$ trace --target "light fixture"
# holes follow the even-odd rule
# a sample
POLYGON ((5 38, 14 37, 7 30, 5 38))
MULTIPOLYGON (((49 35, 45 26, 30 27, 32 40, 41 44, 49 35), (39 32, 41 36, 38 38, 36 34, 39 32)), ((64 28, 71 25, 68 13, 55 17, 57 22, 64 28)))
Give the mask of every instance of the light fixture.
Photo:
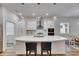
POLYGON ((40 3, 37 3, 37 5, 40 5, 40 3))
POLYGON ((39 19, 41 17, 36 17, 39 19))
POLYGON ((21 5, 24 5, 24 3, 21 3, 21 5))
POLYGON ((44 14, 47 16, 48 16, 48 13, 44 14))
POLYGON ((53 3, 53 5, 56 5, 56 3, 53 3))
POLYGON ((53 18, 56 19, 58 17, 54 16, 53 18))
POLYGON ((25 17, 21 16, 22 19, 25 19, 23 18, 25 17))
POLYGON ((33 16, 35 16, 35 13, 32 13, 33 16))
POLYGON ((22 13, 18 13, 19 16, 22 16, 22 13))
MULTIPOLYGON (((23 21, 24 19, 22 12, 23 14, 23 7, 25 6, 21 6, 21 13, 19 13, 20 21, 23 21)), ((21 5, 24 5, 24 3, 21 3, 21 5)))
POLYGON ((79 22, 76 23, 79 25, 79 22))

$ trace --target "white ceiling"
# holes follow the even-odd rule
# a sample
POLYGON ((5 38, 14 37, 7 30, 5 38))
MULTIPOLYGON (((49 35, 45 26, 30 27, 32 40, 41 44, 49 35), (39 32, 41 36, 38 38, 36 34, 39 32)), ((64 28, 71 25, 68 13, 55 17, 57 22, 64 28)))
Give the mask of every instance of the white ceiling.
POLYGON ((79 4, 77 3, 58 3, 55 5, 52 4, 54 3, 41 3, 39 6, 35 3, 26 3, 23 5, 22 5, 19 3, 3 3, 5 4, 1 4, 3 5, 11 11, 13 12, 22 13, 24 17, 33 17, 32 13, 35 13, 35 16, 46 16, 45 14, 48 13, 49 15, 48 16, 52 16, 53 18, 53 16, 62 17, 79 17, 79 4))

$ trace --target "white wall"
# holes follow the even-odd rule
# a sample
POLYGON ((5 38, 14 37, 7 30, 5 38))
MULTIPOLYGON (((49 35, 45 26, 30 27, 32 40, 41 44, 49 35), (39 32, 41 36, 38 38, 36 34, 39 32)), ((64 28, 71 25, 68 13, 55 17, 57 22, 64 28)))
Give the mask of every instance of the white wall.
MULTIPOLYGON (((11 36, 9 35, 10 36, 6 35, 6 23, 7 21, 10 22, 14 23, 15 27, 16 25, 15 25, 18 20, 18 17, 13 13, 9 11, 4 7, 2 7, 3 17, 3 50, 5 51, 7 47, 7 42, 14 42, 15 41, 14 37, 15 39, 15 35, 13 36, 11 36)), ((16 29, 17 28, 15 28, 15 29, 16 29)))
POLYGON ((3 22, 2 18, 3 20, 2 15, 2 6, 0 4, 0 52, 2 52, 3 46, 3 42, 2 44, 3 40, 3 22))
POLYGON ((3 20, 2 15, 2 6, 0 4, 0 24, 4 24, 1 22, 3 21, 2 18, 3 20))
POLYGON ((7 48, 7 42, 10 43, 14 42, 15 44, 16 41, 15 38, 18 34, 24 35, 22 33, 25 33, 25 32, 18 31, 22 29, 22 31, 24 31, 25 26, 24 26, 24 23, 21 22, 18 22, 19 19, 18 16, 8 10, 5 7, 2 6, 0 6, 0 50, 6 51, 7 48), (6 22, 10 22, 13 23, 15 27, 14 31, 15 30, 15 35, 6 35, 6 22), (19 26, 22 25, 20 29, 19 26), (2 30, 4 30, 2 31, 2 30), (19 25, 18 25, 19 24, 19 25), (3 36, 3 37, 2 37, 3 36), (14 41, 15 41, 15 42, 14 41), (2 45, 2 46, 1 46, 2 45))
POLYGON ((79 23, 79 18, 73 18, 75 17, 69 18, 65 17, 67 18, 57 18, 56 22, 55 23, 55 30, 56 28, 55 33, 57 35, 67 36, 69 35, 72 36, 70 35, 75 35, 79 36, 79 26, 78 21, 79 23), (60 23, 69 23, 69 34, 61 34, 60 31, 60 23))

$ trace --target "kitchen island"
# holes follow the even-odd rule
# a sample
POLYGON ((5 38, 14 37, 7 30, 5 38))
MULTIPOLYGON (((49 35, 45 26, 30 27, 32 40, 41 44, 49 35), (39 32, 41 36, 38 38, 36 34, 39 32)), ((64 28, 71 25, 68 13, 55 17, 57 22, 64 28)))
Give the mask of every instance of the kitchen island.
POLYGON ((66 48, 65 41, 69 39, 66 38, 61 36, 50 36, 40 37, 26 36, 20 36, 22 37, 17 37, 16 40, 16 54, 25 54, 26 52, 25 53, 26 49, 25 46, 25 42, 37 42, 37 54, 41 54, 41 42, 51 42, 52 43, 51 46, 51 54, 66 54, 66 48))

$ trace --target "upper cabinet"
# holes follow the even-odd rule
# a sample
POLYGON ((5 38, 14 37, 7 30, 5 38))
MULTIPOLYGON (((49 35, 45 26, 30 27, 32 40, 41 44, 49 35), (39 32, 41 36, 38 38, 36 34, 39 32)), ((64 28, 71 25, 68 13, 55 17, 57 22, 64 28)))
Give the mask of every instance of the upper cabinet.
POLYGON ((37 25, 35 24, 37 24, 36 21, 37 20, 30 20, 26 22, 26 30, 36 30, 37 25))
POLYGON ((53 28, 54 28, 54 21, 52 20, 44 20, 44 29, 53 28))
MULTIPOLYGON (((27 20, 26 23, 26 30, 36 30, 38 25, 39 25, 39 21, 37 20, 27 20)), ((44 28, 44 29, 53 28, 54 28, 54 21, 51 19, 42 19, 44 20, 40 20, 42 21, 41 24, 44 28)))

